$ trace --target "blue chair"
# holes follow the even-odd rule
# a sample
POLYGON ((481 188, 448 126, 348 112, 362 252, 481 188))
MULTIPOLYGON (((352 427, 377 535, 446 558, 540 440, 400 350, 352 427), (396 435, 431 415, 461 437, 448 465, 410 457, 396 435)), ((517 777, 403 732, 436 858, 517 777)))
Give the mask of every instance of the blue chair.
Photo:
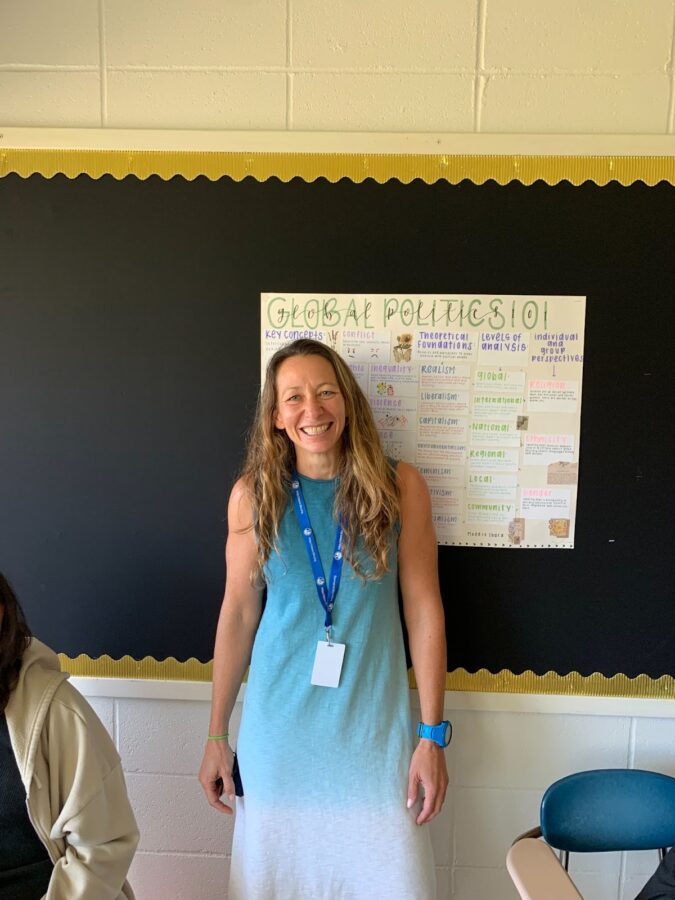
POLYGON ((559 851, 562 865, 567 872, 570 852, 593 852, 656 849, 662 859, 669 847, 675 845, 675 778, 658 773, 631 769, 602 769, 582 772, 565 777, 551 785, 543 795, 540 810, 540 826, 520 836, 514 844, 523 839, 543 837, 547 844, 559 851))
POLYGON ((569 852, 589 852, 658 849, 662 858, 667 848, 675 844, 675 778, 655 772, 627 769, 603 769, 577 773, 561 779, 549 787, 542 798, 540 813, 541 834, 549 845, 561 851, 563 864, 567 870, 569 852))

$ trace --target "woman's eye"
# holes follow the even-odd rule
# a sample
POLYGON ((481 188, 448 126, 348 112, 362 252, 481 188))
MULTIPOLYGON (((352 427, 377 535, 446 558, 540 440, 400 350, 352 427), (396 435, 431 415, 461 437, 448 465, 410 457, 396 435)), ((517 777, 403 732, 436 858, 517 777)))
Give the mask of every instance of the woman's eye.
POLYGON ((334 392, 330 390, 325 390, 322 392, 322 396, 327 397, 333 396, 334 394, 334 392))

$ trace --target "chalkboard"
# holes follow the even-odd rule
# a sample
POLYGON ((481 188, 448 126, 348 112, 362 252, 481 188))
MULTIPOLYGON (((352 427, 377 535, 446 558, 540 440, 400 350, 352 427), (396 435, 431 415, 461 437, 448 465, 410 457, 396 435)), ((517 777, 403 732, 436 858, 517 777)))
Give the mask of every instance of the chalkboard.
POLYGON ((448 668, 616 675, 675 676, 672 551, 673 536, 671 371, 675 274, 675 188, 669 183, 646 185, 448 183, 302 180, 125 179, 7 174, 0 184, 0 566, 16 587, 35 633, 64 654, 210 660, 223 583, 226 499, 238 471, 259 385, 259 306, 261 291, 585 295, 587 303, 580 467, 575 550, 565 551, 440 548, 440 573, 447 618, 448 668))

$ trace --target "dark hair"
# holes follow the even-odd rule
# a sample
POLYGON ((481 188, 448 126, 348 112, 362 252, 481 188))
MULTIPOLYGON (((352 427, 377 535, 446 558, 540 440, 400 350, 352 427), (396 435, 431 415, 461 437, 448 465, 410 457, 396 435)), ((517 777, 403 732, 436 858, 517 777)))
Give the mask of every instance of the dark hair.
POLYGON ((16 685, 21 667, 24 653, 31 638, 31 633, 26 622, 23 611, 15 594, 5 576, 0 571, 0 605, 2 609, 2 615, 0 625, 0 713, 4 712, 12 691, 16 685))

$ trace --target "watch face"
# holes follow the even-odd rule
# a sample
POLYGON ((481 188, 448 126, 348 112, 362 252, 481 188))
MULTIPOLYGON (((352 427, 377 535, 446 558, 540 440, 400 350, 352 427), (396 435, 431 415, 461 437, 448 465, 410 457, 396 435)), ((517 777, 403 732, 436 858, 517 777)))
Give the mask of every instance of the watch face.
POLYGON ((450 742, 452 735, 452 726, 450 722, 445 721, 435 725, 429 725, 421 722, 418 724, 417 733, 419 737, 427 738, 436 742, 441 746, 447 746, 450 742))

